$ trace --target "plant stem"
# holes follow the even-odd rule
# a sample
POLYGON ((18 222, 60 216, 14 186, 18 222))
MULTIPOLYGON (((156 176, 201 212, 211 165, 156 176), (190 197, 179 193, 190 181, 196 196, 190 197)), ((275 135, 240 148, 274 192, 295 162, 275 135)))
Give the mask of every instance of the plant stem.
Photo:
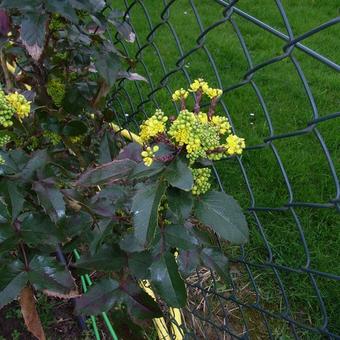
POLYGON ((210 121, 215 112, 216 107, 218 99, 218 97, 216 97, 212 99, 211 102, 209 109, 208 116, 209 121, 210 121))
POLYGON ((3 50, 3 48, 1 48, 0 51, 0 56, 1 66, 4 74, 6 86, 6 90, 9 91, 13 88, 13 84, 12 82, 10 73, 7 67, 5 56, 3 50))
POLYGON ((196 93, 195 99, 194 112, 195 113, 199 113, 200 109, 200 104, 202 97, 203 93, 202 90, 198 90, 196 93))
MULTIPOLYGON (((25 249, 25 245, 24 245, 23 241, 20 241, 19 246, 21 252, 24 260, 25 271, 28 271, 29 267, 29 264, 27 256, 25 249)), ((13 223, 13 227, 16 233, 19 233, 20 231, 20 224, 17 219, 13 223)))

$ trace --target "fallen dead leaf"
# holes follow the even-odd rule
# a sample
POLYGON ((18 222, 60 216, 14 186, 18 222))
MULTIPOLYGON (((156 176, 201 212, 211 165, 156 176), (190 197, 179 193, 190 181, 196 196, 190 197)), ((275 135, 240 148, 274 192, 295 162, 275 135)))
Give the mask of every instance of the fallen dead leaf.
POLYGON ((32 287, 29 286, 22 289, 20 296, 20 301, 21 311, 27 328, 34 336, 40 340, 46 340, 45 334, 42 326, 40 318, 37 311, 35 302, 34 293, 32 287))

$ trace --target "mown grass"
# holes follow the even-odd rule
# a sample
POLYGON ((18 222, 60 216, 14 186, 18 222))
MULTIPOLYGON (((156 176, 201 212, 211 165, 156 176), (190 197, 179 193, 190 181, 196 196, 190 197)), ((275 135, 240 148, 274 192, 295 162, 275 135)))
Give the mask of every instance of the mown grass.
MULTIPOLYGON (((141 46, 146 46, 136 58, 143 62, 137 63, 136 71, 152 79, 151 84, 125 82, 125 87, 130 97, 121 92, 118 98, 121 105, 116 106, 117 111, 134 112, 140 102, 147 99, 151 89, 157 89, 161 80, 166 86, 155 92, 136 117, 137 122, 143 119, 144 114, 151 114, 158 104, 167 114, 174 114, 176 107, 170 102, 170 93, 177 88, 188 86, 184 71, 175 72, 164 81, 164 74, 177 69, 176 63, 182 55, 191 52, 183 61, 183 70, 193 79, 203 76, 214 86, 226 89, 240 82, 249 68, 237 36, 230 22, 225 22, 207 33, 203 41, 196 40, 201 32, 195 12, 199 14, 203 30, 223 18, 221 6, 211 0, 194 1, 195 9, 190 5, 189 1, 179 0, 172 4, 169 11, 163 13, 167 23, 162 25, 150 36, 150 25, 154 27, 162 22, 161 13, 164 7, 160 1, 144 0, 144 7, 137 3, 129 14, 138 38, 138 44, 126 46, 132 58, 141 46), (149 23, 144 8, 148 13, 149 23)), ((239 161, 234 159, 218 162, 216 166, 225 190, 237 198, 245 209, 251 206, 280 208, 291 200, 298 202, 326 203, 335 198, 336 189, 325 154, 315 133, 276 140, 262 148, 245 152, 242 161, 249 185, 244 181, 239 161), (283 167, 288 180, 283 177, 283 167), (253 197, 248 193, 251 187, 253 197)), ((249 213, 251 232, 250 241, 242 254, 251 263, 265 263, 270 259, 275 263, 297 269, 308 267, 316 270, 340 275, 340 217, 333 207, 327 209, 300 207, 293 210, 257 212, 257 224, 249 213)), ((265 113, 250 83, 227 93, 222 98, 237 134, 245 138, 249 147, 264 144, 264 139, 272 134, 280 134, 304 129, 313 118, 313 111, 296 68, 289 57, 256 72, 253 78, 263 97, 272 126, 271 132, 265 113)), ((254 276, 260 305, 273 312, 286 312, 284 298, 288 300, 291 317, 310 326, 322 327, 324 321, 319 299, 314 288, 316 284, 327 309, 329 330, 339 334, 340 287, 338 282, 323 277, 280 270, 276 272, 269 268, 265 269, 250 266, 254 276), (280 288, 279 279, 285 288, 285 297, 280 288)), ((339 111, 339 98, 340 78, 335 71, 295 48, 293 54, 307 79, 317 107, 319 117, 339 111)), ((295 37, 339 15, 338 0, 324 2, 313 0, 283 0, 283 4, 295 37)), ((254 66, 281 54, 285 42, 234 14, 233 19, 241 32, 248 49, 254 66)), ((303 41, 307 46, 339 63, 340 29, 337 24, 303 41)), ((263 0, 260 4, 250 0, 240 0, 238 7, 286 34, 286 29, 274 0, 263 0)), ((318 123, 318 129, 326 144, 339 178, 340 171, 340 118, 318 123)), ((291 332, 286 322, 269 319, 276 337, 291 337, 291 332)), ((309 339, 321 337, 297 328, 298 334, 309 339)), ((241 255, 238 249, 228 250, 234 258, 241 255)), ((115 6, 124 9, 123 1, 116 1, 115 6)), ((129 128, 136 129, 137 125, 133 122, 129 128)), ((226 113, 220 105, 220 113, 226 113)))

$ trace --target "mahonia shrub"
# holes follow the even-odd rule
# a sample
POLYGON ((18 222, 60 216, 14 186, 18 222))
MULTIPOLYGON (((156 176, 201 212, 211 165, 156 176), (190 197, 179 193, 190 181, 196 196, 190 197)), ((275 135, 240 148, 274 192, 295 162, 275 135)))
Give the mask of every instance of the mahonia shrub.
POLYGON ((113 44, 111 37, 116 34, 133 44, 134 34, 121 13, 111 7, 111 1, 73 0, 52 1, 46 0, 0 0, 0 61, 2 70, 0 79, 0 309, 18 297, 28 329, 38 338, 44 339, 44 332, 35 310, 34 294, 38 293, 62 299, 75 299, 75 314, 89 316, 114 308, 132 316, 134 320, 159 317, 163 313, 157 302, 144 291, 141 284, 147 280, 157 297, 170 307, 183 307, 188 300, 184 280, 202 265, 211 268, 223 280, 228 280, 227 259, 216 246, 213 235, 235 244, 244 244, 248 238, 248 226, 239 204, 229 195, 212 189, 210 165, 212 161, 240 155, 245 146, 243 139, 233 134, 227 119, 214 113, 221 90, 211 88, 200 78, 187 89, 174 92, 173 100, 180 100, 181 110, 177 117, 168 116, 160 110, 140 125, 140 136, 119 150, 117 140, 124 146, 124 140, 113 133, 112 125, 114 114, 108 106, 117 79, 143 80, 142 76, 124 70, 136 64, 113 44), (83 274, 91 274, 96 283, 83 295, 80 283, 83 274), (212 99, 206 114, 200 107, 202 95, 212 99), (186 107, 186 99, 190 91, 195 98, 193 112, 186 107), (28 321, 28 309, 36 317, 28 321))
MULTIPOLYGON (((212 161, 234 156, 241 155, 245 146, 245 141, 231 132, 231 127, 227 119, 215 113, 217 102, 223 91, 210 88, 205 80, 199 79, 190 85, 189 91, 182 89, 176 91, 171 99, 180 101, 181 109, 177 117, 167 115, 159 109, 141 124, 139 135, 133 135, 134 143, 127 144, 112 162, 88 169, 77 180, 78 195, 81 188, 97 192, 90 202, 85 204, 89 207, 95 205, 97 214, 114 217, 114 221, 108 222, 116 225, 108 232, 106 223, 103 232, 107 241, 101 240, 105 244, 111 238, 110 247, 89 251, 87 257, 75 264, 84 268, 91 266, 95 269, 108 272, 107 277, 82 296, 76 303, 76 310, 80 313, 96 314, 128 300, 122 296, 126 284, 131 284, 131 280, 148 283, 159 297, 170 307, 182 307, 186 305, 187 295, 185 285, 185 279, 196 271, 198 267, 203 265, 214 270, 221 280, 228 280, 227 258, 216 245, 214 235, 234 244, 244 244, 248 239, 248 229, 246 220, 238 203, 230 196, 223 192, 212 190, 211 175, 212 161), (195 102, 194 110, 190 112, 185 103, 190 90, 194 94, 195 102), (211 101, 207 114, 201 110, 201 99, 205 94, 211 101), (103 257, 109 261, 111 251, 114 261, 102 263, 103 257), (117 276, 117 267, 124 273, 124 278, 117 276), (116 242, 118 245, 115 251, 111 250, 116 242), (98 297, 102 303, 98 305, 98 297)), ((150 313, 154 317, 161 315, 150 313)), ((97 238, 94 243, 99 246, 97 238)))

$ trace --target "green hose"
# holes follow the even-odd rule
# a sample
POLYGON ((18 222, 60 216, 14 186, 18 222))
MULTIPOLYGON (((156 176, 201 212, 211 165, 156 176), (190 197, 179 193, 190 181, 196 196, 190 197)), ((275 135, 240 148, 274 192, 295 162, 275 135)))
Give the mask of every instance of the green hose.
MULTIPOLYGON (((102 315, 104 321, 111 335, 113 340, 118 340, 118 338, 107 315, 106 312, 103 312, 102 315)), ((87 286, 92 286, 93 284, 92 280, 88 274, 84 274, 86 275, 81 275, 81 279, 82 287, 85 294, 88 291, 87 286)), ((94 316, 91 316, 92 327, 96 338, 96 340, 100 340, 101 339, 99 333, 96 320, 94 316)), ((74 249, 74 255, 77 261, 80 259, 80 255, 78 251, 74 249)))

